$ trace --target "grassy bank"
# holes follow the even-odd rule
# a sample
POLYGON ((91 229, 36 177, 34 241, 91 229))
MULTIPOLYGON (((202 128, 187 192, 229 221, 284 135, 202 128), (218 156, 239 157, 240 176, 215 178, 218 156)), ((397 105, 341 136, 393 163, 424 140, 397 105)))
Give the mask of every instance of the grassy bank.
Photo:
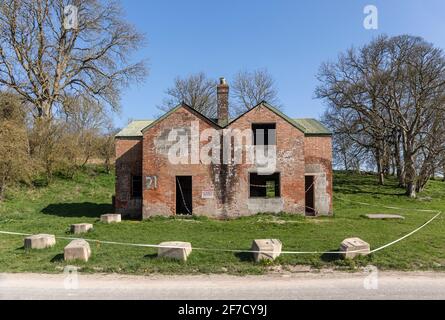
MULTIPOLYGON (((107 225, 97 222, 100 215, 111 211, 111 199, 114 189, 114 176, 94 169, 76 174, 73 180, 58 179, 48 187, 15 189, 8 192, 6 201, 0 204, 0 230, 35 234, 44 233, 66 236, 70 223, 94 223, 96 229, 84 236, 90 239, 136 243, 155 244, 169 240, 188 241, 196 247, 230 249, 249 249, 254 238, 278 238, 283 242, 285 251, 328 251, 337 250, 341 241, 347 237, 358 236, 371 244, 372 248, 376 248, 407 234, 431 218, 435 214, 416 212, 412 208, 445 210, 445 182, 431 181, 421 199, 411 200, 402 195, 405 191, 396 187, 396 181, 390 179, 387 186, 377 186, 375 177, 368 175, 351 175, 340 173, 335 174, 335 218, 307 218, 283 214, 274 216, 265 214, 228 221, 215 221, 204 218, 182 219, 157 218, 145 221, 127 221, 114 225, 107 225), (362 218, 365 213, 397 213, 407 217, 402 221, 373 221, 362 218), (377 205, 388 205, 406 208, 400 211, 359 205, 355 202, 365 202, 377 205)), ((213 273, 258 274, 266 271, 269 265, 252 263, 249 254, 238 254, 219 252, 194 251, 186 263, 157 259, 155 249, 108 245, 99 243, 91 243, 93 254, 89 263, 75 263, 85 272, 114 272, 142 274, 157 272, 168 273, 213 273)), ((371 264, 383 269, 418 270, 445 270, 445 215, 441 217, 411 237, 382 251, 354 261, 339 260, 336 255, 323 254, 301 255, 283 255, 273 264, 288 268, 294 265, 309 265, 316 268, 329 267, 352 269, 356 267, 371 264)), ((63 260, 63 249, 69 240, 59 240, 54 248, 41 251, 24 251, 22 236, 0 235, 0 272, 60 272, 66 264, 63 260)))

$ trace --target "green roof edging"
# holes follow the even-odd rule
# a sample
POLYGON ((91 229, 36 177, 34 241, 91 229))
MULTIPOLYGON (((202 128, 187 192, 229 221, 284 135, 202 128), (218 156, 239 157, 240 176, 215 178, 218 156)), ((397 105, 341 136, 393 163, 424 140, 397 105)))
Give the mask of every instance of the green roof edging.
POLYGON ((319 121, 315 119, 305 118, 307 119, 292 119, 276 108, 264 101, 261 102, 261 103, 231 121, 224 127, 222 127, 204 115, 184 103, 182 103, 155 120, 136 120, 132 122, 126 127, 119 132, 116 136, 116 138, 135 138, 142 137, 145 132, 170 115, 182 107, 184 107, 210 123, 214 126, 221 129, 226 128, 248 113, 261 105, 265 106, 267 108, 285 120, 290 124, 305 134, 305 136, 325 136, 329 137, 332 136, 332 132, 319 121))

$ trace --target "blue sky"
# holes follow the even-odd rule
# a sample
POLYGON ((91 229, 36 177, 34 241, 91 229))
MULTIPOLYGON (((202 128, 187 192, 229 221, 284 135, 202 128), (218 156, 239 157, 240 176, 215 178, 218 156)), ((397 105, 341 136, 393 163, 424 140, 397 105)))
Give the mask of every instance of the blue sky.
POLYGON ((177 76, 184 76, 202 71, 216 79, 224 75, 229 81, 237 71, 267 68, 274 77, 284 112, 292 117, 311 117, 318 118, 323 114, 325 107, 321 101, 314 98, 314 90, 317 84, 316 75, 321 62, 335 60, 339 53, 352 46, 360 46, 380 34, 396 35, 405 33, 420 36, 440 47, 445 49, 445 0, 385 0, 379 1, 365 0, 312 0, 308 1, 286 0, 222 0, 218 1, 196 0, 122 0, 127 18, 140 31, 146 34, 148 40, 145 48, 134 54, 134 59, 147 59, 150 70, 147 80, 142 84, 132 86, 125 90, 122 99, 122 112, 114 117, 116 125, 122 127, 131 119, 152 119, 161 112, 155 107, 162 103, 166 90, 177 76), (367 30, 363 27, 364 7, 371 4, 379 9, 379 30, 367 30))

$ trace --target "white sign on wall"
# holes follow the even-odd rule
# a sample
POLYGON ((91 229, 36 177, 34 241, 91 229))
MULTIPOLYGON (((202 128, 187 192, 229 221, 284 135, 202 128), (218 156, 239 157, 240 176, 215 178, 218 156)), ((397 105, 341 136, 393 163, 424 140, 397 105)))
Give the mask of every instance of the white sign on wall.
POLYGON ((214 199, 214 191, 212 190, 206 190, 202 191, 202 199, 214 199))

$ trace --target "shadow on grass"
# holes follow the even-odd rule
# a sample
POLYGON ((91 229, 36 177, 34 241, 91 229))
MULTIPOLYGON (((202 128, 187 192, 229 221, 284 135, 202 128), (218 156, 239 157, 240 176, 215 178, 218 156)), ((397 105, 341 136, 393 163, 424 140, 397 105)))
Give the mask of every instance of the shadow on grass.
POLYGON ((340 252, 340 250, 336 249, 332 249, 334 250, 328 250, 330 251, 321 255, 320 259, 325 262, 332 262, 340 260, 342 260, 342 256, 333 252, 340 252))
POLYGON ((149 260, 157 259, 158 257, 157 253, 153 253, 155 254, 148 254, 144 256, 144 259, 151 259, 149 260))
POLYGON ((68 203, 52 204, 48 206, 41 211, 44 214, 52 215, 62 217, 80 217, 99 218, 101 215, 113 212, 113 208, 111 204, 101 204, 85 202, 83 203, 68 203))
POLYGON ((58 254, 51 259, 51 263, 55 263, 64 262, 64 254, 58 254))
POLYGON ((252 262, 254 261, 253 256, 253 254, 248 252, 239 252, 234 255, 242 262, 252 262))

